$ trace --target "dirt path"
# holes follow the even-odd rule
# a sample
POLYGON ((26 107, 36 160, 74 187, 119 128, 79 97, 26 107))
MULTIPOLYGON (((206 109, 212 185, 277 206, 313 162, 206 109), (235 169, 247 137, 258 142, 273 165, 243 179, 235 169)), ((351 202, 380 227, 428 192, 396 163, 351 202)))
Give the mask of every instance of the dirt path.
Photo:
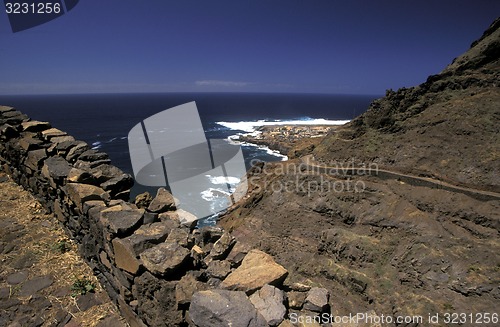
POLYGON ((455 185, 439 180, 427 177, 423 177, 399 173, 397 172, 384 169, 373 169, 350 167, 330 167, 316 163, 312 157, 310 155, 300 158, 302 162, 307 165, 308 169, 321 173, 330 174, 357 175, 366 175, 375 176, 384 179, 395 179, 414 186, 422 186, 450 191, 465 194, 481 201, 500 200, 500 194, 498 193, 479 190, 455 185))
POLYGON ((90 268, 77 253, 76 245, 67 237, 61 226, 54 216, 45 214, 40 204, 31 195, 9 179, 9 177, 0 171, 0 326, 16 327, 25 326, 65 326, 70 327, 83 326, 115 326, 119 327, 126 326, 118 315, 117 310, 97 281, 90 268))

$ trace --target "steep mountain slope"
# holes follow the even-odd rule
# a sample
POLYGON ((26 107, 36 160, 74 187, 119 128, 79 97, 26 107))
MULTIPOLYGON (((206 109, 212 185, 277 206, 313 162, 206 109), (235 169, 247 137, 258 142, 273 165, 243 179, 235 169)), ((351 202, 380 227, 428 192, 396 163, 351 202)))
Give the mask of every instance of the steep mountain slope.
POLYGON ((401 171, 434 176, 444 180, 481 189, 500 190, 500 29, 500 19, 497 19, 479 40, 475 41, 467 52, 458 58, 439 74, 430 76, 426 82, 416 87, 401 89, 397 91, 388 90, 386 96, 373 102, 365 113, 329 136, 315 150, 316 158, 326 163, 355 159, 359 163, 375 162, 382 166, 401 171))
MULTIPOLYGON (((250 190, 246 197, 221 218, 220 224, 231 231, 240 240, 272 254, 290 273, 285 284, 299 282, 325 287, 331 291, 332 315, 347 315, 375 310, 377 314, 398 316, 420 315, 427 319, 429 314, 460 313, 496 312, 500 306, 500 200, 486 201, 438 188, 408 184, 400 180, 373 175, 343 174, 341 168, 334 176, 311 170, 299 158, 292 161, 255 166, 249 173, 250 190)), ((387 96, 372 103, 368 111, 347 125, 327 136, 314 152, 315 159, 342 168, 350 164, 353 158, 358 165, 379 165, 392 170, 439 177, 460 184, 482 189, 499 190, 500 123, 499 56, 500 20, 497 20, 466 54, 458 58, 440 74, 430 77, 427 82, 417 87, 388 92, 387 96)), ((415 326, 415 324, 400 324, 397 326, 415 326)), ((424 320, 423 326, 431 325, 424 320)))

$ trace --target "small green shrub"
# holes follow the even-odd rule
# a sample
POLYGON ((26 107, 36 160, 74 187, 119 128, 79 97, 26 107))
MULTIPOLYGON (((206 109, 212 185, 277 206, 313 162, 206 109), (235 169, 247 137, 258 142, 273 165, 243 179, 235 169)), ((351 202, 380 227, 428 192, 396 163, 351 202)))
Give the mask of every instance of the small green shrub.
POLYGON ((55 243, 52 248, 55 251, 62 254, 68 252, 70 249, 70 247, 67 241, 65 240, 60 240, 55 243))
POLYGON ((84 278, 77 278, 71 287, 72 294, 71 294, 74 298, 78 295, 84 295, 88 293, 94 293, 96 288, 95 284, 87 278, 83 277, 84 278))

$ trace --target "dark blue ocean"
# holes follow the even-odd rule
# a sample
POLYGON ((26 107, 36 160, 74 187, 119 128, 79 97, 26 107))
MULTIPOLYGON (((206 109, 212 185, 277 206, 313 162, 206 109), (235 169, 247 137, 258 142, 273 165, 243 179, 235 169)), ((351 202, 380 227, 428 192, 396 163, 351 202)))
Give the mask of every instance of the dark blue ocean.
MULTIPOLYGON (((12 106, 36 120, 49 121, 53 126, 65 131, 77 138, 109 154, 113 164, 128 173, 133 174, 128 150, 127 135, 131 128, 146 118, 169 108, 192 101, 196 102, 207 139, 224 139, 243 131, 229 128, 219 123, 301 120, 305 121, 317 119, 338 120, 349 120, 364 112, 370 103, 376 96, 308 94, 197 93, 166 93, 164 94, 111 94, 0 96, 0 104, 12 106)), ((254 158, 264 161, 283 160, 283 157, 273 153, 267 149, 251 146, 243 146, 243 154, 248 165, 254 158)), ((137 185, 132 192, 132 197, 145 190, 155 193, 155 189, 147 188, 137 185)))

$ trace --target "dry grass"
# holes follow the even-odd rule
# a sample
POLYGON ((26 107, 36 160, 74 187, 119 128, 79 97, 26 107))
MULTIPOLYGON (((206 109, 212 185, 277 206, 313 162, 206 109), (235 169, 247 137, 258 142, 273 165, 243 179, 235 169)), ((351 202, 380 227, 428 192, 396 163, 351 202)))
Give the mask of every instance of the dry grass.
POLYGON ((34 197, 12 181, 0 183, 0 220, 9 219, 19 224, 25 233, 14 241, 17 246, 7 254, 0 254, 0 261, 2 265, 0 269, 1 282, 0 287, 11 287, 11 296, 15 296, 24 303, 28 303, 31 297, 20 298, 17 294, 22 285, 10 286, 3 280, 17 270, 11 265, 16 259, 26 255, 34 256, 34 263, 31 267, 22 270, 28 270, 28 280, 34 277, 50 275, 55 282, 49 287, 39 292, 52 303, 51 309, 41 313, 45 322, 42 326, 50 326, 55 320, 55 316, 61 309, 72 315, 83 326, 95 326, 103 319, 110 315, 118 315, 117 310, 93 274, 92 270, 77 253, 77 246, 67 235, 61 225, 53 215, 46 214, 40 203, 34 197), (86 278, 91 281, 95 288, 96 297, 104 303, 85 311, 80 310, 77 304, 77 298, 71 295, 71 287, 76 280, 86 278))

